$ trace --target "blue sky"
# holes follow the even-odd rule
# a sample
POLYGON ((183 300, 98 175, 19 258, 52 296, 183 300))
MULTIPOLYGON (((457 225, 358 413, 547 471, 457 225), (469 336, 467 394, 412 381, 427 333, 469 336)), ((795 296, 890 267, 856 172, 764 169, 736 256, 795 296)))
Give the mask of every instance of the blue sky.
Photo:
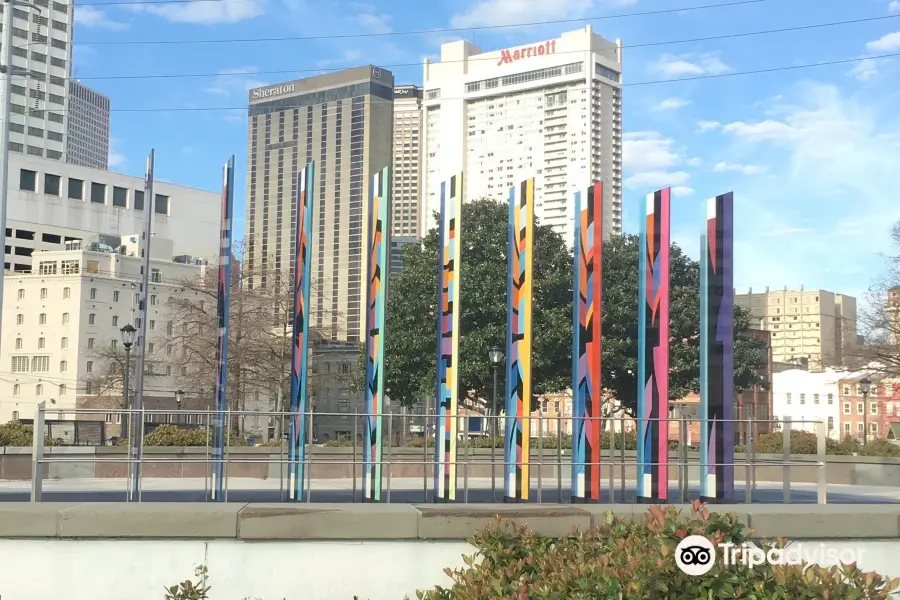
POLYGON ((422 83, 421 58, 436 55, 442 42, 463 37, 489 50, 550 38, 590 22, 602 36, 624 41, 625 208, 626 230, 636 231, 637 210, 645 193, 668 185, 674 188, 673 237, 692 255, 697 256, 707 197, 727 191, 735 191, 736 286, 822 288, 861 296, 881 267, 889 225, 900 218, 900 58, 869 58, 900 52, 900 0, 762 0, 724 7, 615 18, 608 16, 722 3, 718 0, 441 0, 424 3, 407 0, 375 3, 292 0, 226 0, 175 4, 113 5, 83 4, 76 8, 75 61, 77 77, 112 98, 113 169, 141 175, 147 150, 157 149, 157 178, 207 189, 220 187, 222 165, 231 153, 238 155, 236 213, 243 216, 246 160, 246 111, 178 111, 189 108, 246 107, 248 88, 325 71, 371 63, 393 70, 397 83, 422 83), (855 58, 866 60, 830 66, 646 85, 638 83, 759 70, 855 58), (706 41, 682 41, 875 17, 892 17, 862 23, 706 41), (215 41, 313 36, 319 39, 219 43, 215 41), (479 28, 466 31, 393 35, 441 28, 479 28), (494 26, 564 20, 578 21, 514 28, 494 26), (192 42, 211 39, 210 43, 134 43, 139 42, 192 42))

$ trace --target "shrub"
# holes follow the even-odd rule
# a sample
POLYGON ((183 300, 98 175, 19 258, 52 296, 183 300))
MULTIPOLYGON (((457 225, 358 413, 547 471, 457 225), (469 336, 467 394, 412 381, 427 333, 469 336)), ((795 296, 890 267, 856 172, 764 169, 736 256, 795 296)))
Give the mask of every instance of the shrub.
POLYGON ((195 575, 196 581, 186 580, 178 584, 165 588, 165 593, 164 600, 209 600, 208 592, 212 588, 207 585, 208 574, 208 570, 206 566, 198 566, 195 570, 195 575))
MULTIPOLYGON (((210 430, 203 428, 181 428, 173 424, 165 424, 158 427, 152 432, 144 436, 144 447, 204 447, 212 443, 210 430)), ((229 447, 245 447, 249 445, 246 439, 233 433, 227 440, 229 447)), ((130 441, 126 438, 119 438, 117 446, 127 446, 130 441)))
POLYGON ((862 456, 900 457, 900 445, 886 439, 881 438, 870 440, 866 446, 860 446, 857 441, 858 454, 862 456))
MULTIPOLYGON (((465 567, 457 570, 445 569, 453 581, 452 587, 416 592, 419 600, 497 600, 513 598, 536 600, 682 600, 735 598, 761 600, 783 600, 788 598, 851 599, 886 600, 900 585, 900 579, 890 580, 874 573, 863 573, 853 565, 826 567, 814 565, 780 566, 723 566, 720 561, 704 576, 696 577, 683 574, 675 564, 675 549, 680 540, 690 535, 703 535, 718 545, 727 542, 739 545, 749 540, 750 533, 732 514, 714 514, 696 502, 690 515, 680 515, 674 507, 651 507, 646 522, 629 522, 608 516, 605 523, 587 532, 575 532, 562 540, 540 536, 525 528, 502 522, 475 535, 471 542, 478 549, 476 555, 464 557, 465 567)), ((782 547, 786 541, 780 540, 774 544, 756 543, 763 551, 775 546, 782 547)))
MULTIPOLYGON (((8 446, 13 447, 30 447, 33 443, 33 426, 22 424, 19 420, 14 420, 0 425, 0 447, 8 446)), ((55 445, 55 441, 46 435, 44 442, 45 446, 50 446, 55 445)))

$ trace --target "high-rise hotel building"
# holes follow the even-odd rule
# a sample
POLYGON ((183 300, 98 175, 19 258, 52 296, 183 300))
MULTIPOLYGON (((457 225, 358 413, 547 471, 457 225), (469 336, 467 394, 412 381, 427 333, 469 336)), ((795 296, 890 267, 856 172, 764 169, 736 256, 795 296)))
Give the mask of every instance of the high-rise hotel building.
POLYGON ((69 81, 68 115, 66 161, 73 164, 106 170, 109 164, 110 124, 110 98, 73 79, 69 81))
POLYGON ((542 224, 553 226, 572 245, 574 216, 573 193, 599 180, 605 183, 604 236, 622 231, 622 43, 608 41, 586 28, 561 34, 560 38, 489 52, 462 40, 441 46, 441 62, 424 64, 424 205, 422 209, 423 234, 435 225, 432 213, 439 208, 441 183, 457 172, 464 171, 464 198, 489 197, 506 202, 510 188, 528 177, 535 177, 536 216, 542 224))
POLYGON ((421 155, 422 111, 422 89, 414 85, 402 85, 394 88, 394 129, 393 152, 392 235, 396 236, 420 238, 421 194, 421 155))
POLYGON ((297 174, 310 160, 315 162, 315 179, 312 185, 313 227, 311 250, 312 285, 310 314, 312 325, 334 340, 358 341, 364 339, 366 274, 365 241, 369 192, 373 174, 392 164, 392 146, 394 83, 392 73, 370 65, 251 90, 249 96, 248 169, 246 202, 248 286, 265 286, 271 269, 292 271, 296 220, 297 174))

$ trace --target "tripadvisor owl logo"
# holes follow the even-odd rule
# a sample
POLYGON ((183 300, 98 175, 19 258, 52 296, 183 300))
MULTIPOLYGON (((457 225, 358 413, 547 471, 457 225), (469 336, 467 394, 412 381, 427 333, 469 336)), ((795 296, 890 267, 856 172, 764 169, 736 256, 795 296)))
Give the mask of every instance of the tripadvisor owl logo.
POLYGON ((676 564, 681 571, 688 575, 695 576, 702 576, 709 572, 715 564, 716 558, 716 550, 712 542, 703 536, 693 535, 683 538, 676 548, 675 555, 676 564))

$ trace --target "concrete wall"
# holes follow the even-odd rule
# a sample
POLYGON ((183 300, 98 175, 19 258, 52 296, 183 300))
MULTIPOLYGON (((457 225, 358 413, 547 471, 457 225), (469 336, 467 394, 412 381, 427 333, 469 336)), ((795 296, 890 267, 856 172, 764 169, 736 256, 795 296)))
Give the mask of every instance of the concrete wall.
MULTIPOLYGON (((484 505, 477 506, 415 505, 167 504, 46 504, 0 503, 0 596, 17 600, 42 600, 59 597, 74 600, 144 600, 162 596, 161 586, 190 578, 196 565, 208 566, 214 600, 299 600, 309 598, 324 600, 398 600, 418 589, 448 583, 443 567, 462 567, 461 555, 473 553, 464 539, 500 516, 524 524, 541 533, 556 536, 567 535, 573 527, 586 528, 605 518, 608 511, 628 519, 641 519, 648 509, 638 505, 546 506, 484 505), (53 565, 53 577, 46 577, 48 565, 53 565)), ((900 505, 758 505, 726 507, 761 538, 784 536, 820 546, 856 552, 862 569, 900 577, 900 505)))
MULTIPOLYGON (((81 478, 127 478, 127 449, 120 447, 61 447, 45 449, 44 478, 60 479, 81 478)), ((826 460, 827 483, 841 485, 900 486, 900 458, 880 457, 828 456, 826 460)), ((204 477, 208 474, 207 461, 211 452, 206 448, 175 448, 153 447, 144 450, 143 477, 153 478, 204 477)), ((268 447, 232 448, 228 454, 228 477, 278 479, 287 471, 286 449, 268 447)), ((362 474, 362 452, 360 448, 312 448, 310 470, 312 479, 344 479, 362 474)), ((390 464, 390 477, 431 477, 433 473, 433 449, 385 448, 383 461, 390 464)), ((496 477, 503 479, 502 449, 497 449, 493 456, 490 449, 459 449, 459 477, 490 477, 492 463, 496 477)), ((0 448, 0 480, 31 480, 31 448, 0 448)), ((545 450, 542 454, 532 449, 532 478, 555 479, 560 468, 565 479, 571 472, 569 451, 545 450)), ((757 482, 780 482, 786 477, 781 456, 757 454, 752 458, 757 482)), ((817 483, 818 461, 815 455, 793 455, 789 481, 800 483, 817 483)), ((627 480, 635 480, 635 452, 627 452, 610 457, 607 450, 603 461, 613 464, 618 478, 623 466, 627 480)), ((689 479, 698 478, 699 458, 695 452, 688 455, 689 479)), ((747 464, 742 455, 736 455, 736 481, 745 481, 747 464)), ((669 481, 678 482, 676 458, 670 457, 669 481)))

